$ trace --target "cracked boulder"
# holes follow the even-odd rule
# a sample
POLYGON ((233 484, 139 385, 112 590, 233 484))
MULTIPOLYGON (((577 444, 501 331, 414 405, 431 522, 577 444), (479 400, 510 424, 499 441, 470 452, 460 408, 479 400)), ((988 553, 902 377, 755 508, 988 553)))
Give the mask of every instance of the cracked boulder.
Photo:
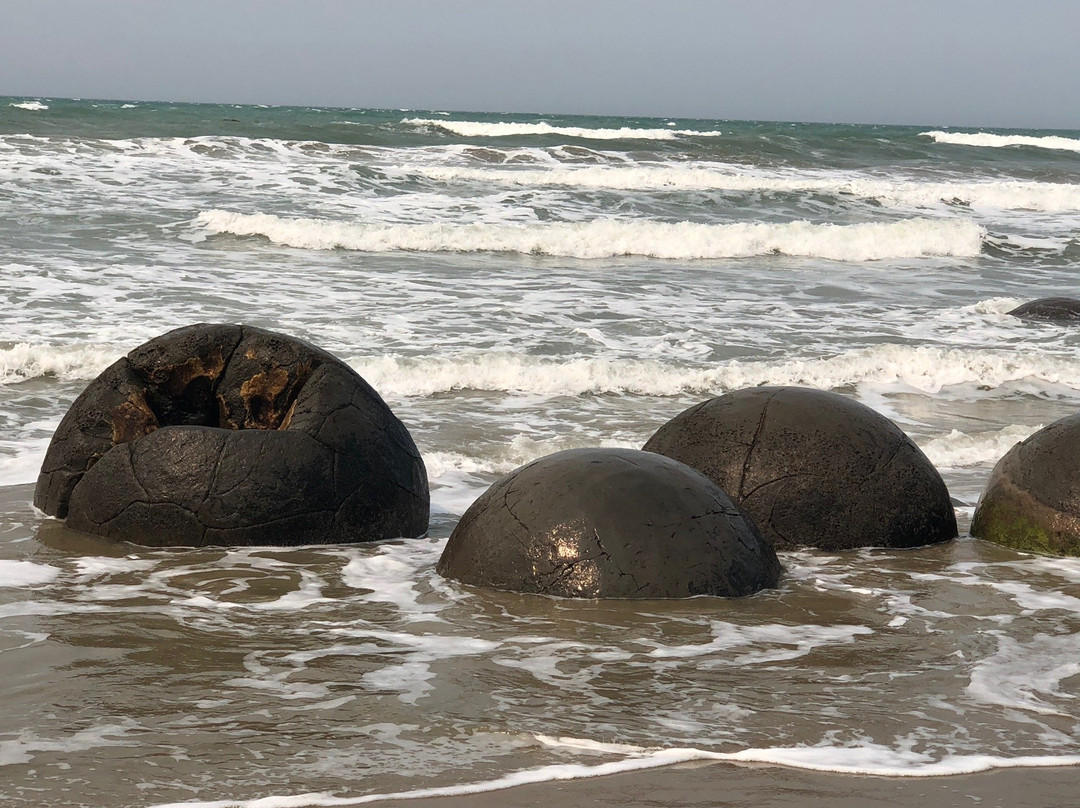
POLYGON ((273 545, 355 542, 424 534, 428 527, 429 497, 425 466, 408 432, 375 391, 345 363, 306 342, 250 326, 199 324, 174 330, 143 344, 109 367, 76 399, 52 438, 35 491, 34 504, 46 513, 65 519, 71 529, 150 546, 273 545))
POLYGON ((1072 322, 1080 322, 1080 300, 1066 297, 1049 297, 1035 300, 1025 303, 1011 310, 1007 314, 1021 319, 1063 323, 1072 322))
POLYGON ((945 541, 957 537, 957 524, 948 491, 939 473, 912 440, 890 420, 861 404, 839 394, 798 387, 759 387, 734 391, 689 408, 658 429, 643 449, 671 457, 702 471, 728 493, 756 522, 763 536, 778 550, 809 547, 830 551, 867 547, 913 547, 945 541))
POLYGON ((581 598, 678 598, 698 595, 743 596, 777 584, 780 568, 775 553, 761 538, 754 525, 715 484, 695 470, 667 458, 630 449, 576 449, 549 455, 514 471, 491 486, 466 512, 450 537, 436 568, 440 575, 472 585, 512 591, 581 598))
POLYGON ((1080 556, 1080 415, 1073 415, 1052 423, 1013 447, 995 466, 975 511, 970 531, 973 536, 1019 550, 1044 554, 1080 556))

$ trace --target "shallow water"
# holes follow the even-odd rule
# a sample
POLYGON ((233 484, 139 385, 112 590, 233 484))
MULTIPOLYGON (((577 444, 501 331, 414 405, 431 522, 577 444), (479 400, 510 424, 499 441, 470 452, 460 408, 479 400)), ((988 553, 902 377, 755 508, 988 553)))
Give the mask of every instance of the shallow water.
POLYGON ((1080 199, 1077 133, 984 133, 954 142, 909 128, 471 115, 74 102, 0 98, 0 267, 6 299, 0 336, 0 653, 5 709, 0 719, 0 795, 6 804, 120 806, 317 793, 347 797, 480 782, 546 766, 654 761, 660 748, 844 770, 916 775, 1039 762, 1080 762, 1080 561, 1028 557, 968 538, 915 552, 785 553, 782 588, 738 601, 578 602, 473 590, 437 578, 433 565, 458 516, 497 476, 550 451, 585 445, 640 446, 664 420, 705 397, 752 384, 804 384, 853 396, 897 421, 943 471, 964 530, 994 461, 1037 427, 1075 412, 1080 401, 1080 331, 1021 322, 1004 313, 1026 298, 1074 293, 1080 199), (52 430, 85 383, 125 351, 167 329, 196 321, 245 322, 304 337, 344 358, 378 389, 412 432, 429 468, 434 512, 428 538, 355 547, 151 551, 77 535, 32 510, 32 484, 52 430))

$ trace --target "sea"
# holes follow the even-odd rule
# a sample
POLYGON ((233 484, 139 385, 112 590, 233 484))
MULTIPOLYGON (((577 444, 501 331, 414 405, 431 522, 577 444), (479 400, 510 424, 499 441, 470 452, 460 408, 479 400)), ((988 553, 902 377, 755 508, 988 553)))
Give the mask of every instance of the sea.
POLYGON ((708 759, 913 778, 1001 768, 1080 765, 1080 560, 1026 556, 967 536, 971 514, 994 463, 1016 442, 1080 408, 1080 327, 1021 321, 1006 313, 1025 300, 1080 292, 1080 132, 900 126, 0 98, 0 802, 5 806, 177 806, 272 808, 355 805, 387 795, 448 795, 708 759), (528 461, 569 447, 640 447, 661 424, 693 404, 731 390, 764 384, 808 386, 850 396, 895 420, 940 469, 956 505, 960 539, 918 551, 784 552, 781 586, 744 599, 572 600, 475 589, 439 578, 434 565, 461 513, 495 480, 528 461), (76 395, 111 362, 153 336, 195 322, 247 323, 303 338, 344 359, 375 387, 412 433, 431 477, 432 515, 427 536, 369 544, 282 548, 146 549, 73 533, 31 506, 34 483, 51 434, 76 395))

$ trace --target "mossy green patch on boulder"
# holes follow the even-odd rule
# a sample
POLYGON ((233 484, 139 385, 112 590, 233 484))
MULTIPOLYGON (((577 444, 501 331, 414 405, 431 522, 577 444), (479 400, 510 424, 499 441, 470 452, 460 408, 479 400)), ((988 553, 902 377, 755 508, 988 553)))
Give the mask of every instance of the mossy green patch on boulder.
POLYGON ((996 465, 975 512, 970 531, 973 536, 1018 550, 1042 554, 1080 556, 1080 414, 1057 421, 1012 448, 996 465))

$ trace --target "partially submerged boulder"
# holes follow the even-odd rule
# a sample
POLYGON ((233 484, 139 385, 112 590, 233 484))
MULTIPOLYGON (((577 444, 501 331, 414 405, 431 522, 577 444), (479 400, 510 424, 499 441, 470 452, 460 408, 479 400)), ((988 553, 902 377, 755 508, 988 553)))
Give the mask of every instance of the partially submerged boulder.
POLYGON ((764 538, 778 550, 805 547, 834 551, 865 547, 912 547, 945 541, 958 536, 955 515, 946 486, 938 472, 911 439, 891 421, 863 404, 835 393, 799 387, 755 387, 731 392, 691 407, 660 428, 645 445, 644 450, 665 455, 697 468, 724 489, 756 522, 764 538))
POLYGON ((332 355, 301 340, 248 326, 200 324, 177 329, 147 342, 110 366, 77 398, 53 436, 35 491, 35 506, 77 530, 146 545, 290 545, 363 541, 423 534, 428 527, 429 497, 425 466, 407 430, 360 375, 332 355))
POLYGON ((1080 321, 1080 300, 1066 297, 1048 297, 1030 301, 1010 310, 1007 314, 1023 319, 1065 323, 1080 321))
POLYGON ((743 596, 777 584, 780 568, 776 555, 726 494, 699 472, 667 458, 630 449, 576 449, 547 456, 514 471, 494 484, 467 510, 450 537, 436 568, 441 575, 472 585, 512 591, 585 598, 677 598, 698 595, 743 596))
POLYGON ((1035 553, 1080 556, 1080 415, 1073 415, 1052 423, 1016 445, 997 463, 975 510, 970 531, 973 536, 1016 549, 1035 553))

